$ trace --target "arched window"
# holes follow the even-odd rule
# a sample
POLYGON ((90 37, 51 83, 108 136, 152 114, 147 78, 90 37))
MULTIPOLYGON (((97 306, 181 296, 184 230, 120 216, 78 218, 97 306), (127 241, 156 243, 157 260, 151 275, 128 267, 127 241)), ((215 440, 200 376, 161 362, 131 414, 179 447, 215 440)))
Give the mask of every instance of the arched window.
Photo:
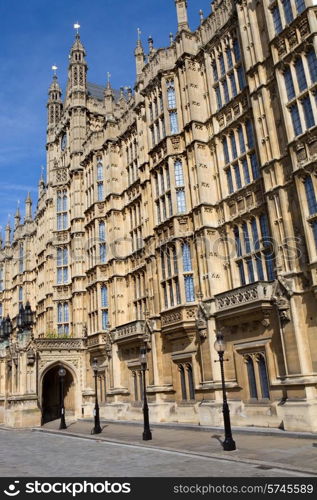
POLYGON ((317 206, 315 192, 312 180, 313 179, 309 176, 305 178, 304 184, 306 193, 306 197, 308 206, 309 214, 311 215, 316 213, 317 211, 317 206))
POLYGON ((107 288, 104 284, 101 288, 101 303, 102 307, 107 307, 108 305, 108 297, 107 288))
POLYGON ((103 166, 101 162, 98 162, 97 165, 97 180, 99 181, 103 180, 103 166))
POLYGON ((262 398, 267 398, 268 400, 270 396, 269 393, 269 386, 267 374, 266 363, 263 355, 261 353, 258 357, 259 376, 260 378, 261 390, 262 398))
POLYGON ((108 290, 106 285, 101 286, 101 309, 102 307, 101 314, 101 324, 102 330, 107 330, 109 327, 108 322, 109 322, 108 301, 108 290))
POLYGON ((241 240, 240 239, 239 230, 238 226, 235 226, 233 231, 234 233, 235 240, 236 250, 237 257, 241 256, 242 254, 241 240))
POLYGON ((259 239, 257 226, 257 222, 256 218, 252 218, 251 225, 252 234, 253 242, 253 246, 255 250, 258 249, 259 249, 259 239))
POLYGON ((260 219, 260 224, 262 236, 262 242, 265 247, 269 246, 270 242, 270 234, 269 230, 268 219, 266 214, 261 214, 260 219))
POLYGON ((181 383, 182 399, 183 401, 187 400, 186 382, 185 377, 185 372, 184 367, 183 365, 179 365, 180 379, 181 383))
POLYGON ((184 179, 182 163, 180 160, 176 160, 174 164, 175 178, 175 182, 176 186, 183 186, 184 184, 184 179))
POLYGON ((100 241, 104 242, 105 240, 105 224, 104 222, 100 222, 99 225, 99 237, 100 241))
POLYGON ((195 393, 194 384, 193 373, 191 364, 187 364, 186 369, 187 367, 188 383, 190 400, 195 400, 195 393))
POLYGON ((295 63, 295 69, 297 77, 298 87, 299 85, 299 90, 302 91, 306 89, 307 87, 307 82, 304 69, 303 63, 301 58, 299 57, 295 63))
POLYGON ((304 11, 306 7, 305 2, 305 0, 295 0, 296 2, 296 7, 299 14, 304 11))
POLYGON ((258 397, 257 389, 256 385, 255 372, 254 367, 253 360, 251 356, 247 356, 246 360, 248 377, 250 398, 255 399, 259 398, 258 397))
POLYGON ((171 80, 167 81, 167 95, 168 105, 168 109, 175 109, 176 107, 176 100, 175 87, 174 80, 171 80))
POLYGON ((310 49, 306 56, 307 58, 311 80, 313 83, 317 81, 317 59, 316 55, 315 48, 311 48, 313 49, 310 49))
POLYGON ((24 247, 23 243, 20 243, 19 248, 19 273, 22 273, 24 270, 24 247))
MULTIPOLYGON (((184 243, 182 247, 183 265, 183 270, 184 272, 188 272, 192 271, 192 267, 191 254, 190 247, 188 243, 184 243)), ((173 256, 174 260, 175 263, 175 256, 173 256)))
POLYGON ((284 73, 284 79, 286 91, 288 99, 289 100, 290 100, 295 97, 295 91, 292 76, 290 68, 287 68, 284 73))
POLYGON ((57 306, 57 330, 59 335, 68 335, 69 333, 69 306, 67 302, 62 303, 60 301, 57 306))
POLYGON ((246 153, 244 152, 246 151, 245 144, 243 130, 241 124, 238 128, 238 133, 240 149, 240 154, 246 153))
POLYGON ((288 24, 292 22, 294 18, 292 10, 291 0, 282 0, 284 11, 285 19, 288 24))

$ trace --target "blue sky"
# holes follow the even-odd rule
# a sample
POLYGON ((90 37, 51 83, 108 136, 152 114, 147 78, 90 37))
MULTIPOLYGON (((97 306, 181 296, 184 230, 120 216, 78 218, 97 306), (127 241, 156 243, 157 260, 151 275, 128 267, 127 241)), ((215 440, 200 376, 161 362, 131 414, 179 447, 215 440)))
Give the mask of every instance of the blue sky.
MULTIPOLYGON (((54 63, 59 67, 58 74, 62 89, 66 84, 68 54, 74 38, 73 24, 78 20, 81 25, 81 37, 86 49, 89 69, 88 80, 100 84, 105 84, 107 71, 111 73, 112 85, 117 88, 127 85, 133 86, 135 79, 135 66, 133 52, 135 46, 137 28, 141 27, 143 47, 147 50, 147 37, 152 34, 156 48, 169 45, 169 32, 175 33, 177 27, 174 0, 35 0, 19 1, 1 0, 0 5, 1 33, 0 73, 0 229, 4 227, 10 213, 12 221, 19 199, 23 210, 27 192, 30 191, 34 201, 33 208, 35 208, 37 197, 37 185, 41 169, 41 165, 45 165, 46 105, 48 87, 51 80, 51 67, 54 63)), ((210 13, 210 0, 188 0, 189 19, 191 28, 195 29, 199 23, 199 9, 203 9, 206 16, 210 13)))

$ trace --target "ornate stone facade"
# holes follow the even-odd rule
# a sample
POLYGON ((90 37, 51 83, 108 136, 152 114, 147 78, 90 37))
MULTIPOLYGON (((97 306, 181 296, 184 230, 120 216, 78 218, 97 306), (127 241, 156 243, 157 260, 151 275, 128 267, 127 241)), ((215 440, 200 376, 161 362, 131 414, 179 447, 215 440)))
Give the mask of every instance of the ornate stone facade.
POLYGON ((13 320, 13 332, 0 338, 0 416, 10 426, 37 425, 58 415, 58 365, 63 364, 67 370, 66 391, 66 410, 76 418, 91 416, 94 395, 91 362, 97 356, 100 374, 98 388, 103 418, 142 419, 139 349, 145 343, 148 349, 148 389, 151 420, 222 425, 220 372, 214 347, 216 329, 223 330, 228 347, 225 371, 233 425, 253 425, 279 427, 290 430, 317 431, 317 322, 316 313, 317 265, 317 226, 316 179, 317 109, 316 102, 317 68, 316 54, 317 10, 314 0, 239 0, 214 0, 211 12, 193 33, 188 26, 186 0, 175 0, 179 30, 168 47, 156 49, 152 38, 146 55, 139 39, 135 50, 136 88, 115 91, 108 82, 105 88, 88 82, 85 50, 78 34, 70 53, 67 90, 64 100, 56 75, 49 89, 46 180, 40 179, 38 202, 34 219, 28 196, 24 223, 17 211, 13 236, 8 224, 0 254, 0 314, 13 320), (29 300, 36 316, 32 331, 19 332, 17 321, 19 306, 29 300))

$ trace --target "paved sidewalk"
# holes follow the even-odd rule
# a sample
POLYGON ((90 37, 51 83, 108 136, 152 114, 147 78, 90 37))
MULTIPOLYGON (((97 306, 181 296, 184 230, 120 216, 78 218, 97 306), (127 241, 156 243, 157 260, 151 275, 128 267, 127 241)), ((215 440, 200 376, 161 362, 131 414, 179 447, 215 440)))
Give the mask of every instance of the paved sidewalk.
POLYGON ((92 439, 152 448, 174 451, 213 458, 257 465, 264 470, 277 467, 285 470, 302 472, 317 475, 317 438, 307 436, 303 437, 285 437, 287 436, 265 434, 263 430, 259 432, 249 433, 237 430, 234 431, 234 438, 236 442, 237 450, 230 452, 224 452, 221 443, 223 436, 222 430, 207 432, 199 432, 186 428, 171 428, 160 426, 152 426, 153 441, 142 441, 142 426, 134 423, 100 422, 103 429, 101 434, 91 435, 93 421, 85 421, 69 422, 67 430, 59 431, 59 420, 46 424, 41 428, 33 429, 34 431, 52 433, 63 433, 92 439))

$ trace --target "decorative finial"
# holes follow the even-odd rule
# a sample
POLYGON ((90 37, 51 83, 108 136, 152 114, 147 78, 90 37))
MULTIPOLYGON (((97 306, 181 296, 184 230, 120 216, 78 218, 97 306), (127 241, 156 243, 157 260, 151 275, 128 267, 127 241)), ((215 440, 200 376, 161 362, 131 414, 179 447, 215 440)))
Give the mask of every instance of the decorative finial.
POLYGON ((76 31, 76 37, 79 37, 79 33, 80 25, 78 22, 78 20, 73 26, 76 31))
POLYGON ((169 34, 170 44, 170 46, 172 46, 174 42, 174 36, 172 32, 169 34))
POLYGON ((153 48, 154 41, 153 43, 153 39, 151 35, 148 38, 149 50, 150 54, 152 52, 154 47, 153 48))
POLYGON ((51 68, 53 72, 53 76, 54 78, 57 77, 57 76, 56 72, 58 68, 56 65, 52 65, 52 66, 51 68))
POLYGON ((111 81, 110 83, 111 77, 111 73, 109 72, 107 72, 107 88, 111 88, 111 81))
POLYGON ((141 42, 141 33, 142 33, 140 28, 137 28, 137 33, 138 39, 137 37, 138 42, 141 42))
POLYGON ((202 24, 204 20, 204 16, 203 11, 202 9, 199 10, 200 20, 200 24, 202 24))

